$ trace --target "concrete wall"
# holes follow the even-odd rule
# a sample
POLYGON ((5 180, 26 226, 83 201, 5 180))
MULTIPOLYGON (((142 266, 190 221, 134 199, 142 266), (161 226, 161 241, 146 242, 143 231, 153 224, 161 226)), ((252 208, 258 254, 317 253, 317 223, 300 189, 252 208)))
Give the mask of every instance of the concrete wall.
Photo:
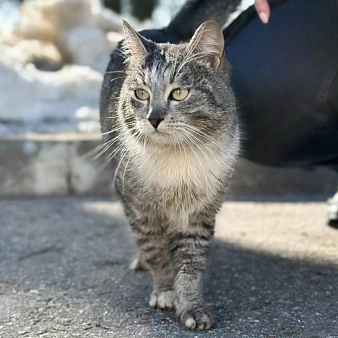
MULTIPOLYGON (((110 193, 113 174, 113 168, 105 164, 102 158, 97 159, 93 158, 97 155, 101 142, 100 134, 62 133, 64 134, 32 134, 17 136, 9 136, 0 138, 0 197, 17 196, 51 196, 58 195, 110 193)), ((334 172, 324 168, 308 171, 297 169, 279 169, 263 167, 240 159, 236 169, 230 193, 235 194, 261 193, 268 194, 282 194, 299 193, 332 195, 338 186, 338 175, 334 172)))

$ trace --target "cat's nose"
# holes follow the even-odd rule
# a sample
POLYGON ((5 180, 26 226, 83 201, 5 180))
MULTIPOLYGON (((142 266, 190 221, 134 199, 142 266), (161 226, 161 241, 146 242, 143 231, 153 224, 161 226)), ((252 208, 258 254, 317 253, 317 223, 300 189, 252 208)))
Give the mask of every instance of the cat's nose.
POLYGON ((157 118, 149 117, 148 120, 155 129, 157 129, 159 125, 161 122, 162 120, 163 122, 164 118, 157 118))

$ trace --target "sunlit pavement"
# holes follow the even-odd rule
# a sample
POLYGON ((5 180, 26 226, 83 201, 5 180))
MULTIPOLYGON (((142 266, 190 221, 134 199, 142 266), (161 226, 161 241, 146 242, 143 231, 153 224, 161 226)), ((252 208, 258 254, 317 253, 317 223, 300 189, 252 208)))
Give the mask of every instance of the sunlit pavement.
POLYGON ((202 334, 184 330, 177 324, 174 314, 149 309, 147 298, 151 291, 149 274, 144 272, 136 273, 129 270, 128 265, 135 251, 126 226, 121 206, 116 199, 100 198, 9 199, 0 201, 0 337, 96 337, 159 337, 163 338, 180 337, 338 337, 338 230, 325 226, 326 198, 298 196, 280 198, 254 197, 249 196, 226 202, 217 219, 217 228, 204 285, 206 300, 215 310, 217 321, 215 328, 202 334))

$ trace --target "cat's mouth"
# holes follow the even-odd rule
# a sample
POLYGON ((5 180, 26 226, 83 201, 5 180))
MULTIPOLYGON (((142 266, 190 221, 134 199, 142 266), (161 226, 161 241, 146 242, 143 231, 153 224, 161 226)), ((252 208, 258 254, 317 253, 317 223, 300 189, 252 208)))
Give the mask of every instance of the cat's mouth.
POLYGON ((151 144, 162 147, 175 146, 177 146, 178 143, 177 138, 173 132, 168 130, 151 128, 153 129, 152 130, 146 129, 148 130, 143 130, 143 134, 148 141, 146 144, 149 142, 151 144))
POLYGON ((147 138, 152 142, 161 145, 169 145, 174 143, 174 138, 172 134, 166 131, 154 129, 151 133, 147 133, 147 138))
POLYGON ((161 122, 156 128, 149 123, 144 123, 141 128, 142 133, 148 141, 151 144, 162 147, 168 147, 173 146, 174 148, 183 146, 187 138, 182 135, 182 130, 173 126, 169 126, 164 120, 162 124, 161 122))

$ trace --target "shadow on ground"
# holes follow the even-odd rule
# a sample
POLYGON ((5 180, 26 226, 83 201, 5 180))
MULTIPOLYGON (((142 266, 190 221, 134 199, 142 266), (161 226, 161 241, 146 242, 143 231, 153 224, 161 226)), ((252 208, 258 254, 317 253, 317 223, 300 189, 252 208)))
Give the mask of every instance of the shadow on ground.
POLYGON ((144 337, 156 338, 191 337, 338 337, 338 265, 284 258, 247 249, 216 239, 213 246, 205 282, 206 301, 214 307, 217 317, 216 327, 210 332, 190 332, 183 329, 177 323, 173 314, 150 309, 147 304, 148 295, 151 291, 149 274, 145 273, 134 273, 127 268, 134 253, 134 247, 128 236, 121 207, 117 200, 78 198, 52 198, 54 199, 2 200, 0 204, 0 332, 1 338, 18 337, 117 337, 121 338, 144 337))

